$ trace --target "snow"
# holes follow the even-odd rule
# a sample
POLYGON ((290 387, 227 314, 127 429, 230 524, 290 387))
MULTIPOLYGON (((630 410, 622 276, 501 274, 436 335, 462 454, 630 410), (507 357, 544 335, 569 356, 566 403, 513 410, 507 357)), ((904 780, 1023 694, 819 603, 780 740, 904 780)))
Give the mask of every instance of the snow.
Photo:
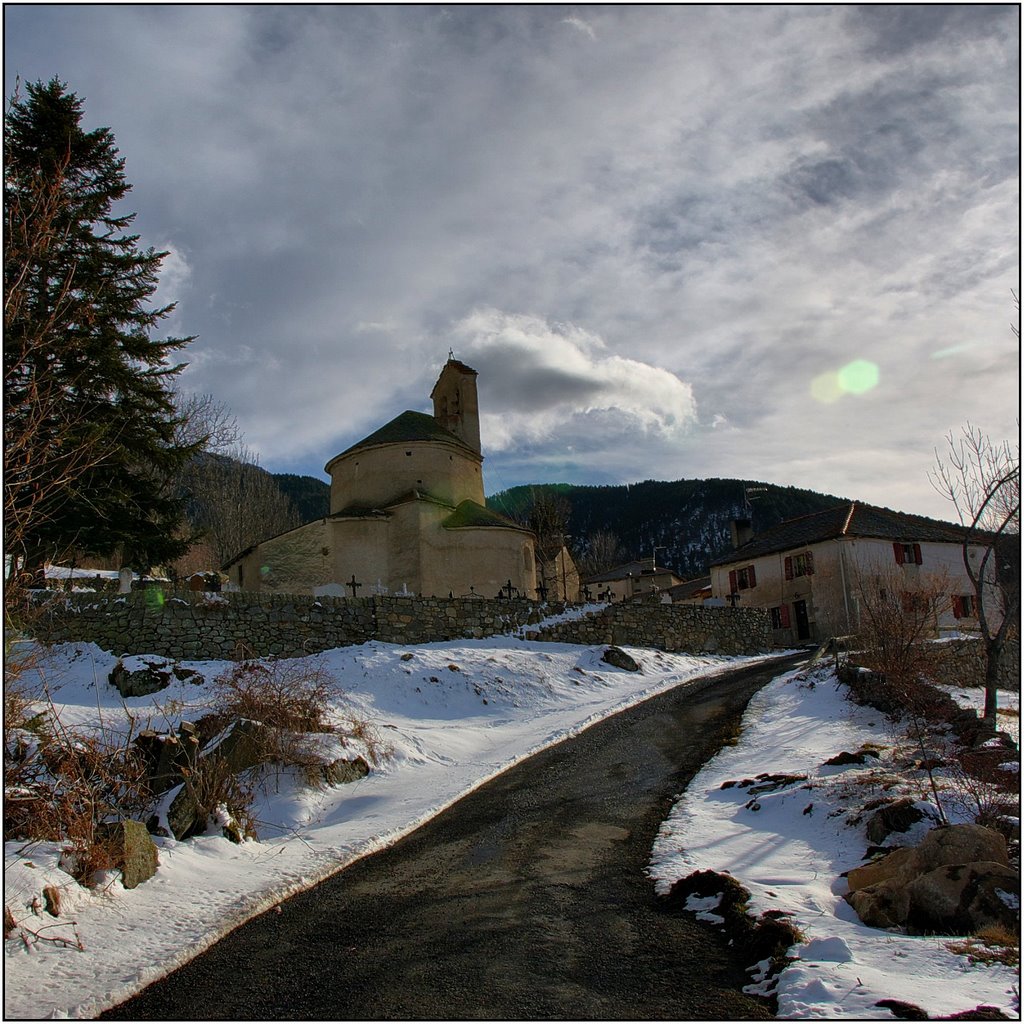
MULTIPOLYGON (((997 694, 997 728, 1007 733, 1020 748, 1020 692, 1016 690, 1008 690, 998 689, 997 694)), ((947 692, 960 707, 976 710, 980 715, 984 708, 985 692, 983 687, 960 687, 940 684, 939 688, 947 692)))
MULTIPOLYGON (((916 1004, 933 1016, 961 1012, 986 1002, 1017 1018, 1019 1013, 1018 973, 1007 966, 972 963, 947 948, 948 937, 904 935, 866 927, 842 898, 848 887, 842 873, 861 864, 868 844, 856 810, 880 791, 894 793, 891 756, 900 736, 880 712, 851 703, 829 668, 822 667, 804 675, 796 671, 780 677, 756 694, 747 709, 739 743, 726 747, 700 771, 671 811, 655 842, 650 870, 658 892, 667 893, 673 882, 701 869, 729 873, 751 893, 750 911, 756 915, 769 910, 789 912, 806 940, 788 951, 799 959, 783 969, 775 984, 779 1018, 888 1019, 888 1011, 876 1005, 880 999, 896 999, 916 1004), (881 756, 862 765, 824 766, 824 761, 841 751, 857 751, 865 744, 875 744, 881 756), (750 796, 757 775, 765 773, 794 778, 750 796)), ((773 985, 764 962, 752 966, 752 992, 767 994, 773 985)), ((919 807, 933 809, 925 798, 927 779, 919 779, 919 807)), ((911 845, 921 836, 913 832, 899 839, 911 845)))
MULTIPOLYGON (((510 765, 621 709, 688 680, 758 659, 688 656, 626 648, 642 664, 642 673, 623 672, 600 661, 602 649, 507 638, 405 646, 376 643, 338 649, 300 660, 309 667, 325 669, 337 682, 335 715, 369 722, 375 749, 391 751, 365 779, 334 788, 309 789, 283 771, 269 779, 254 808, 261 840, 234 845, 217 833, 183 841, 157 838, 160 865, 153 879, 126 891, 115 873, 99 890, 85 890, 60 869, 60 843, 5 843, 5 901, 29 930, 69 943, 33 942, 30 949, 16 937, 5 942, 5 1009, 7 1018, 93 1017, 196 955, 242 922, 365 855, 387 846, 510 765), (42 889, 49 884, 61 890, 60 918, 54 919, 42 908, 42 889)), ((165 729, 199 717, 207 709, 208 687, 172 677, 169 687, 148 697, 122 699, 107 680, 116 658, 92 644, 63 644, 30 677, 53 703, 65 725, 115 739, 131 727, 165 729)), ((231 662, 183 661, 208 681, 232 666, 231 662)), ((366 743, 350 739, 346 747, 326 750, 331 756, 373 755, 366 743)), ((147 656, 123 659, 129 670, 168 663, 163 657, 147 656)))
MULTIPOLYGON (((157 838, 160 862, 156 876, 129 892, 113 873, 99 889, 86 890, 60 870, 60 844, 5 844, 5 901, 28 928, 68 944, 5 942, 5 1009, 7 1018, 92 1017, 185 962, 247 919, 359 858, 389 845, 510 765, 629 705, 696 677, 757 659, 683 656, 627 647, 644 672, 619 671, 599 660, 603 649, 506 638, 406 646, 374 643, 327 652, 295 662, 327 670, 337 682, 334 715, 369 722, 374 749, 390 751, 364 780, 325 790, 303 787, 284 771, 269 779, 255 809, 261 840, 234 845, 217 833, 181 842, 157 838), (61 917, 53 920, 42 907, 42 889, 49 884, 61 890, 61 917)), ((950 950, 943 936, 907 936, 865 927, 845 902, 843 872, 861 863, 868 843, 855 810, 892 784, 892 754, 901 737, 880 712, 852 704, 828 668, 782 675, 754 696, 738 741, 711 760, 682 794, 654 843, 650 872, 659 893, 695 870, 728 871, 751 892, 751 911, 788 911, 805 938, 789 952, 798 958, 773 979, 768 962, 750 965, 752 992, 777 994, 780 1018, 887 1019, 879 999, 913 1002, 936 1017, 988 1003, 1018 1016, 1017 973, 1006 966, 974 963, 950 950), (839 751, 856 751, 871 743, 881 756, 862 765, 824 766, 839 751)), ((122 699, 106 679, 117 659, 91 644, 64 644, 40 668, 38 679, 66 725, 114 737, 128 728, 169 728, 202 715, 209 692, 203 685, 173 677, 168 688, 149 697, 122 699)), ((713 927, 722 924, 717 897, 691 897, 687 907, 713 927)), ((330 756, 373 755, 366 742, 323 739, 330 756)), ((228 662, 183 662, 209 680, 233 665, 228 662)), ((923 777, 913 795, 921 808, 934 812, 923 777)), ((124 659, 129 669, 167 662, 154 656, 124 659)), ((914 843, 931 824, 926 820, 906 835, 914 843)))

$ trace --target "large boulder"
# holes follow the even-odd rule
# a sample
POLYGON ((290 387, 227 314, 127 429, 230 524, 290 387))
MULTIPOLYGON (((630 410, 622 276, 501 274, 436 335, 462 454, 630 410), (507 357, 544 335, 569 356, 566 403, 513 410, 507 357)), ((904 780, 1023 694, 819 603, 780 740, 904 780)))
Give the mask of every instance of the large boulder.
POLYGON ((973 934, 986 927, 999 926, 1016 933, 1019 925, 1019 904, 1004 899, 999 893, 1017 896, 1020 880, 1016 871, 1004 864, 981 861, 967 864, 946 865, 918 877, 907 886, 909 902, 906 924, 912 930, 920 933, 943 932, 959 934, 973 934))
POLYGON ((1017 912, 998 892, 1017 892, 1018 875, 1009 868, 1006 844, 1001 834, 979 825, 956 825, 932 829, 917 848, 901 848, 868 865, 851 870, 846 877, 850 891, 845 898, 865 924, 883 928, 905 926, 914 930, 966 935, 996 922, 1016 928, 1017 912))

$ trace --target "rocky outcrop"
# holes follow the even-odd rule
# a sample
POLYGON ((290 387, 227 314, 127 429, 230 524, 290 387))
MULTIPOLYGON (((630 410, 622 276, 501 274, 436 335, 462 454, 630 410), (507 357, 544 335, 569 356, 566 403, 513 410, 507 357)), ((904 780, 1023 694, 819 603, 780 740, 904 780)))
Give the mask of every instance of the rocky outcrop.
POLYGON ((999 833, 979 825, 954 825, 933 829, 916 848, 900 848, 878 860, 847 872, 849 891, 845 898, 865 924, 879 928, 902 927, 918 933, 971 934, 982 928, 998 924, 1016 931, 1019 921, 1019 906, 1010 895, 1018 892, 1019 878, 1009 865, 1005 840, 999 833))

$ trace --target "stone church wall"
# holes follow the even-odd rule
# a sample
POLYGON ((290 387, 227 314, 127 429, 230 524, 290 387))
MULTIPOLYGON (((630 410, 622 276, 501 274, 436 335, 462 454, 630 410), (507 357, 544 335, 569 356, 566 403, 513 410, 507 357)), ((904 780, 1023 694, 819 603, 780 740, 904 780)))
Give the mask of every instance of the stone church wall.
POLYGON ((763 652, 772 647, 768 613, 760 609, 713 609, 681 605, 622 604, 609 606, 596 614, 540 628, 539 621, 554 609, 523 600, 451 599, 387 596, 355 598, 298 596, 266 593, 186 593, 170 597, 155 589, 125 595, 61 594, 50 597, 34 631, 41 640, 93 642, 117 655, 153 654, 182 659, 223 659, 270 656, 298 656, 372 640, 404 644, 493 636, 522 629, 527 639, 594 645, 611 643, 697 653, 744 654, 763 652))

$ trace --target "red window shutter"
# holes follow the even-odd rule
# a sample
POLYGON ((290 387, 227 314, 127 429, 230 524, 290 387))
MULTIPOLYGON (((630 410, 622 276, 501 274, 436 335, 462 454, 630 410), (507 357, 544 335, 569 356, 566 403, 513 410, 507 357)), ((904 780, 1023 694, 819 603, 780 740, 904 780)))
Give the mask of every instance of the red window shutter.
POLYGON ((900 565, 904 565, 904 558, 903 545, 899 542, 894 542, 893 547, 896 563, 900 565))
POLYGON ((751 565, 748 570, 748 575, 749 585, 751 588, 756 587, 756 576, 755 569, 753 565, 751 565))
POLYGON ((963 607, 963 603, 961 597, 957 595, 952 595, 952 609, 954 618, 959 619, 964 618, 963 607))
POLYGON ((733 570, 729 572, 729 585, 730 593, 735 593, 737 590, 737 572, 733 570))
POLYGON ((921 546, 919 543, 915 543, 913 546, 915 562, 918 566, 922 564, 922 555, 921 546))
POLYGON ((790 614, 788 605, 784 604, 780 608, 780 620, 782 628, 790 628, 790 614))
POLYGON ((786 581, 793 579, 793 566, 792 557, 786 556, 784 563, 784 571, 786 581))
POLYGON ((813 554, 809 550, 806 554, 806 574, 811 576, 814 572, 813 554))

